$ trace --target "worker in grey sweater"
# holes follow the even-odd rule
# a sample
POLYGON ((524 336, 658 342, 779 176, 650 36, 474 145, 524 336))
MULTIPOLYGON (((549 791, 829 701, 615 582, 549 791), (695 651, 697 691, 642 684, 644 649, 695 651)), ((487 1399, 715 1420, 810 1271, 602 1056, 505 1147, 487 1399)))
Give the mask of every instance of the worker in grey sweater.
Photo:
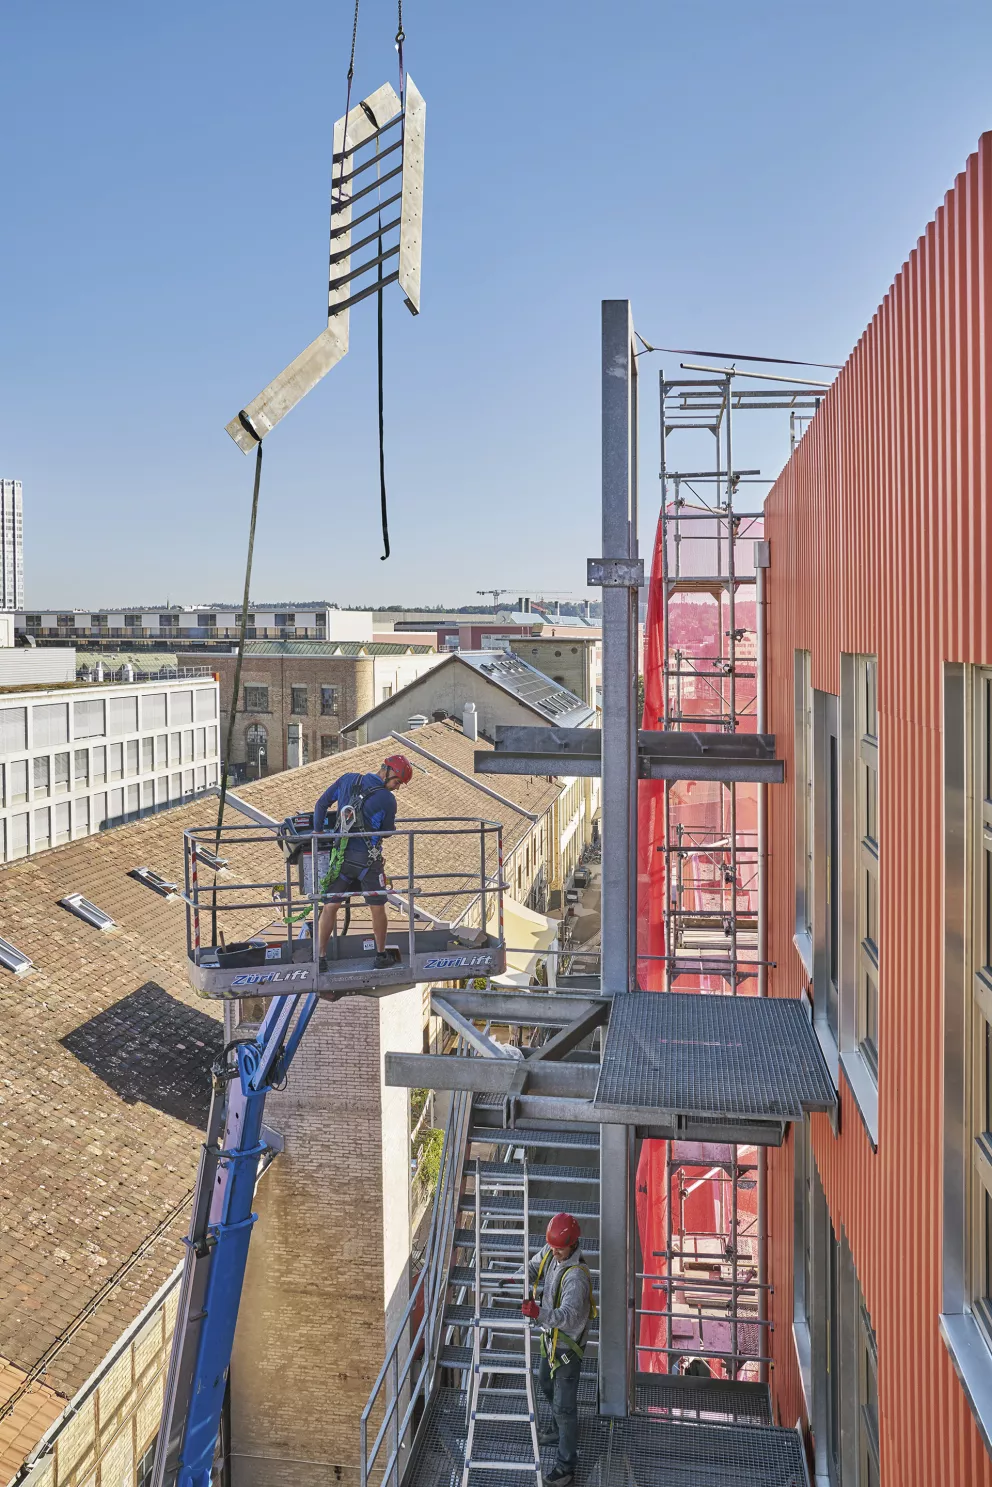
POLYGON ((577 1395, 581 1364, 591 1318, 597 1317, 590 1274, 581 1256, 579 1223, 571 1214, 559 1213, 552 1218, 546 1229, 546 1247, 529 1262, 528 1275, 532 1296, 522 1304, 522 1314, 541 1328, 540 1388, 551 1407, 553 1422, 551 1428, 538 1434, 540 1445, 557 1445, 555 1467, 543 1477, 548 1487, 567 1487, 572 1482, 577 1461, 577 1395))

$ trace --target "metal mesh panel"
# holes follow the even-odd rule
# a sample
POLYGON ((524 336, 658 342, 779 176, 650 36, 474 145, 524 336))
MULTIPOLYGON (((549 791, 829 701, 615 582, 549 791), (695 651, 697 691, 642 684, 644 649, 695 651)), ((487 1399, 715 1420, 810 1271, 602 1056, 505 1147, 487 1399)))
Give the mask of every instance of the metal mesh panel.
MULTIPOLYGON (((575 1487, 741 1487, 808 1487, 800 1439, 795 1432, 770 1426, 709 1425, 635 1418, 610 1421, 584 1410, 579 1415, 579 1458, 575 1487)), ((430 1401, 413 1456, 406 1487, 459 1487, 464 1453, 465 1429, 465 1394, 460 1390, 439 1388, 430 1401)), ((492 1459, 525 1459, 525 1425, 488 1423, 484 1453, 492 1459)), ((521 1473, 488 1471, 476 1475, 488 1487, 520 1487, 521 1473)), ((511 1412, 520 1405, 511 1394, 504 1405, 491 1405, 511 1412)), ((500 1396, 495 1392, 485 1396, 486 1408, 500 1396)), ((555 1452, 550 1448, 544 1455, 549 1469, 555 1452)), ((543 1420, 543 1401, 538 1416, 543 1420)))
MULTIPOLYGON (((599 1184, 599 1173, 597 1167, 578 1165, 569 1165, 536 1163, 532 1162, 529 1166, 529 1176, 532 1190, 535 1183, 549 1181, 570 1183, 599 1184)), ((479 1162, 479 1169, 483 1176, 487 1178, 513 1174, 519 1171, 519 1165, 501 1162, 479 1162)))
MULTIPOLYGON (((482 1250, 484 1255, 495 1254, 507 1254, 515 1257, 520 1255, 520 1242, 519 1235, 503 1235, 482 1229, 482 1250)), ((474 1230, 459 1228, 455 1234, 454 1246, 466 1248, 474 1247, 474 1230)), ((599 1254, 599 1242, 597 1238, 583 1234, 582 1239, 582 1252, 586 1256, 599 1254)), ((532 1245, 532 1252, 537 1252, 543 1245, 543 1226, 531 1231, 532 1245)))
POLYGON ((795 999, 724 997, 684 993, 630 993, 614 999, 603 1063, 594 1103, 603 1106, 647 1107, 695 1116, 738 1118, 801 1119, 805 1110, 830 1110, 836 1097, 815 1035, 801 1003, 795 999))
MULTIPOLYGON (((523 1202, 521 1194, 495 1195, 486 1192, 481 1201, 483 1216, 506 1216, 523 1217, 523 1202)), ((559 1194, 548 1197, 536 1196, 532 1194, 529 1200, 529 1212, 531 1216, 552 1216, 561 1210, 562 1200, 559 1194)), ((591 1218, 599 1220, 599 1202, 569 1198, 568 1211, 578 1218, 591 1218)), ((460 1211, 474 1211, 475 1202, 473 1194, 467 1194, 460 1200, 460 1211)), ((512 1171, 503 1170, 507 1180, 512 1180, 512 1171)))
MULTIPOLYGON (((547 1131, 527 1129, 506 1129, 478 1127, 472 1130, 470 1140, 475 1142, 532 1149, 540 1148, 557 1149, 578 1149, 599 1151, 599 1132, 577 1132, 565 1130, 547 1131)), ((474 1103, 478 1103, 477 1095, 474 1103)))
POLYGON ((702 1417, 710 1424, 720 1417, 726 1422, 771 1425, 773 1421, 769 1392, 766 1386, 717 1379, 707 1380, 660 1374, 639 1376, 634 1389, 634 1408, 637 1413, 653 1414, 663 1412, 684 1419, 688 1417, 702 1417))

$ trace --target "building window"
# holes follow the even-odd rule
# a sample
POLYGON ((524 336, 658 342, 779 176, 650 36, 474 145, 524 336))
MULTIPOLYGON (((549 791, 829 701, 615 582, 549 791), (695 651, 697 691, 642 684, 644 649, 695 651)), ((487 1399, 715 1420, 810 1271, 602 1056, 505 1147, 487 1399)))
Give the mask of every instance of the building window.
POLYGON ((110 697, 107 702, 107 723, 109 736, 118 737, 138 732, 138 700, 136 695, 121 697, 110 697))
POLYGON ((63 793, 68 792, 70 785, 70 755, 67 751, 55 754, 53 761, 54 789, 55 793, 63 793))
POLYGON ((381 701, 386 701, 392 696, 393 690, 392 685, 388 684, 381 687, 381 701))
POLYGON ((202 628, 215 628, 216 624, 216 615, 212 613, 198 613, 197 620, 197 625, 202 628))
POLYGON ((68 703, 39 705, 32 709, 32 747, 37 748, 45 748, 59 745, 68 742, 68 703))
POLYGON ((292 612, 286 613, 276 613, 274 617, 274 622, 277 627, 294 627, 296 624, 296 615, 292 612))
POLYGON ((244 711, 251 712, 269 713, 269 705, 268 686, 244 686, 244 711))
POLYGON ((92 748, 92 762, 93 784, 99 784, 104 783, 106 779, 107 761, 107 748, 104 744, 92 748))
POLYGON ((217 692, 214 687, 197 689, 194 695, 195 709, 195 718, 196 722, 205 722, 217 717, 217 692))
POLYGON ((74 784, 76 789, 84 789, 89 787, 89 751, 84 748, 74 750, 74 784))
POLYGON ((878 1371, 877 1347, 875 1334, 866 1308, 862 1300, 859 1316, 859 1450, 860 1466, 859 1487, 880 1487, 879 1458, 878 1371))
POLYGON ((108 614, 90 614, 90 624, 93 629, 102 629, 108 626, 108 614))
POLYGON ((5 754, 25 750, 27 746, 27 709, 23 707, 0 708, 0 752, 5 754))
POLYGON ((88 798, 84 797, 74 801, 75 823, 75 836, 84 836, 89 834, 90 812, 90 802, 88 798))
POLYGON ((155 740, 149 736, 141 740, 141 767, 142 773, 147 773, 152 771, 155 767, 154 755, 155 749, 155 740))
POLYGON ((338 738, 333 735, 322 734, 320 737, 320 757, 323 759, 329 757, 337 752, 338 738))
POLYGON ((119 743, 114 743, 108 746, 109 764, 108 776, 111 781, 120 780, 123 776, 123 745, 119 743))
POLYGON ((193 722, 193 693, 189 691, 172 693, 170 700, 170 711, 169 720, 172 727, 193 722))
POLYGON ((54 809, 54 845, 66 844, 70 839, 70 803, 66 801, 56 805, 54 809))
POLYGON ((858 657, 856 661, 856 735, 858 740, 856 810, 857 872, 857 987, 856 1044, 877 1083, 878 1073, 878 1029, 879 937, 878 922, 879 888, 878 764, 877 662, 875 657, 858 657))
POLYGON ((972 826, 971 955, 971 1132, 973 1156, 971 1291, 974 1313, 992 1347, 992 672, 980 672, 976 674, 973 713, 972 826))
POLYGON ((133 629, 140 629, 142 625, 142 618, 141 614, 133 613, 126 613, 124 617, 124 623, 126 628, 133 629))
POLYGON ((291 690, 291 715, 304 716, 308 713, 307 687, 303 685, 292 685, 291 690))
POLYGON ((34 850, 39 851, 48 848, 51 844, 50 808, 44 807, 33 812, 33 822, 34 850))
POLYGON ((167 727, 167 695, 163 693, 147 694, 143 696, 141 703, 142 726, 143 732, 167 727))
POLYGON ((51 766, 49 756, 41 756, 33 759, 33 785, 32 794, 33 798, 43 798, 49 796, 51 789, 51 766))
POLYGON ((8 855, 11 860, 26 856, 29 850, 28 827, 28 814, 24 812, 13 816, 9 819, 8 828, 8 855))
POLYGON ((106 734, 105 704, 104 700, 91 700, 73 703, 73 735, 75 739, 82 739, 101 736, 106 734))
POLYGON ((337 686, 322 685, 320 691, 320 709, 322 715, 336 715, 338 711, 338 690, 337 686))
POLYGON ((129 778, 136 776, 140 770, 140 740, 132 739, 127 742, 125 747, 126 757, 126 773, 129 778))
POLYGON ((267 755, 267 730, 262 724, 252 724, 246 729, 245 734, 246 757, 249 768, 260 775, 265 771, 267 755))
POLYGON ((157 1439, 157 1434, 146 1447, 135 1465, 135 1487, 151 1487, 157 1439))
POLYGON ((811 659, 809 651, 796 651, 795 656, 795 782, 796 892, 796 942, 808 971, 812 974, 814 813, 813 778, 813 697, 811 681, 811 659))
POLYGON ((187 763, 192 762, 194 755, 194 730, 191 728, 182 730, 182 762, 187 763))

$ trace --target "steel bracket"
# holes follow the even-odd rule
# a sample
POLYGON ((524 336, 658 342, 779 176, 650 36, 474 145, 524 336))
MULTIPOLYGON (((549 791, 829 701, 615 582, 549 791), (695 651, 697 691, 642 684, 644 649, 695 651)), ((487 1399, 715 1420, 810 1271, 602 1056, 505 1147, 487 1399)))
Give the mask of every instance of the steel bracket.
POLYGON ((587 585, 609 588, 639 588, 645 586, 644 559, 622 557, 620 558, 587 558, 587 585))

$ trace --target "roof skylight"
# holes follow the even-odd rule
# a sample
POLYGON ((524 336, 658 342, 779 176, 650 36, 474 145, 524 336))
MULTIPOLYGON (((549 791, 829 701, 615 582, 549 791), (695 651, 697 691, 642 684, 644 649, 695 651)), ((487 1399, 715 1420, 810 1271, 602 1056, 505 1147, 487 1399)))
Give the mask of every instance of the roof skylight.
POLYGON ((215 871, 220 871, 228 868, 228 859, 218 856, 211 850, 196 841, 195 846, 197 862, 215 871))
POLYGON ((98 930, 105 931, 117 927, 114 919, 85 898, 79 893, 73 893, 59 900, 61 906, 98 930))
POLYGON ((0 938, 0 963, 15 974, 20 975, 32 968, 33 964, 30 958, 4 939, 0 938))
POLYGON ((169 881, 148 867, 138 867, 131 870, 127 875, 164 897, 170 897, 177 893, 177 885, 169 881))

